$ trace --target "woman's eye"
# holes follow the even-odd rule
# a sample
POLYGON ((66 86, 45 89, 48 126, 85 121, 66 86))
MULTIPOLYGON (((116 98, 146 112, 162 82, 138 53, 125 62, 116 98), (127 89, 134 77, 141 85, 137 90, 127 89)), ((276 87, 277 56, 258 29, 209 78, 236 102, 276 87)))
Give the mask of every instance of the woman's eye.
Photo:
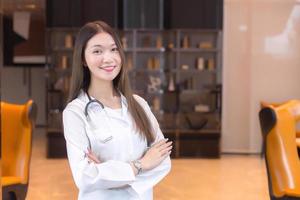
POLYGON ((103 52, 100 50, 94 50, 93 53, 95 54, 99 54, 103 52))
POLYGON ((113 48, 112 51, 114 52, 118 51, 118 48, 116 47, 117 48, 113 48))

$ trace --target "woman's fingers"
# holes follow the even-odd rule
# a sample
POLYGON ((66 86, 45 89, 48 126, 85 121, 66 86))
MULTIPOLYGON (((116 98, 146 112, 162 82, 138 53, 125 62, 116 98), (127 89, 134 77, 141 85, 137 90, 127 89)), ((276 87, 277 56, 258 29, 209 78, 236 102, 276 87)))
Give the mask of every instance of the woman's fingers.
POLYGON ((91 150, 87 150, 89 151, 86 153, 86 155, 90 161, 97 163, 100 163, 100 160, 93 154, 91 150))
POLYGON ((160 151, 161 155, 163 156, 169 153, 170 151, 171 153, 172 146, 168 146, 168 147, 160 151))
POLYGON ((169 140, 167 139, 162 139, 151 147, 154 151, 155 152, 157 152, 157 156, 161 157, 165 157, 166 154, 167 156, 170 152, 172 148, 172 141, 166 142, 169 140))
POLYGON ((98 164, 99 162, 100 164, 100 160, 93 156, 89 155, 88 156, 89 160, 92 162, 94 162, 98 164))
POLYGON ((163 141, 160 141, 160 142, 155 145, 157 146, 152 146, 151 149, 152 147, 154 151, 152 151, 157 153, 155 154, 159 157, 165 157, 165 155, 169 155, 172 149, 172 141, 167 142, 163 141))
POLYGON ((158 148, 159 151, 162 151, 168 148, 172 145, 172 141, 168 142, 164 144, 159 147, 158 148))
POLYGON ((161 139, 161 140, 154 144, 152 147, 157 148, 155 147, 160 147, 160 146, 165 144, 168 140, 169 139, 161 139))
POLYGON ((168 139, 162 139, 150 147, 145 153, 141 159, 144 167, 146 171, 147 170, 152 169, 158 165, 167 157, 171 154, 172 145, 172 141, 169 141, 168 143, 168 139))

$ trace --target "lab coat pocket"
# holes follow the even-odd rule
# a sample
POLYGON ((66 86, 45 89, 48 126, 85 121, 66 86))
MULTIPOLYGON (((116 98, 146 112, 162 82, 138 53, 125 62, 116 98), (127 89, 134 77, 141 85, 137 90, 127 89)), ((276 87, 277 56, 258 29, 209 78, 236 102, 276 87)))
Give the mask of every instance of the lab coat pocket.
POLYGON ((94 141, 92 145, 92 149, 100 159, 101 161, 105 161, 111 159, 113 159, 115 154, 115 139, 111 132, 106 130, 107 129, 97 128, 99 129, 90 130, 92 134, 91 134, 94 139, 94 141))
POLYGON ((95 131, 96 137, 98 141, 104 144, 106 143, 110 143, 113 139, 113 135, 111 133, 104 131, 104 132, 98 129, 98 130, 95 131))

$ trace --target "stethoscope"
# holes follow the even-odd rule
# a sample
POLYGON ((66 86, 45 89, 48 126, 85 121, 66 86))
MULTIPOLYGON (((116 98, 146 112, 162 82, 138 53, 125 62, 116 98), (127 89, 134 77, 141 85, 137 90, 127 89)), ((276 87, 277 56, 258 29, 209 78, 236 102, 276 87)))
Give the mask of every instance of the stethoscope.
MULTIPOLYGON (((86 90, 85 92, 89 100, 84 109, 84 114, 87 120, 89 128, 93 131, 95 128, 96 130, 94 123, 93 125, 91 117, 88 112, 91 105, 96 103, 97 104, 101 107, 102 110, 100 111, 104 111, 106 116, 103 118, 105 118, 105 122, 107 127, 107 131, 111 132, 112 131, 109 123, 111 123, 110 117, 106 111, 104 107, 103 103, 96 99, 92 99, 86 90)), ((112 134, 111 136, 102 141, 101 142, 105 143, 113 139, 113 138, 112 134)), ((91 143, 90 139, 87 134, 87 137, 90 150, 91 148, 91 143)))
POLYGON ((91 104, 95 103, 99 104, 102 109, 103 110, 104 110, 104 106, 100 101, 96 99, 92 99, 88 93, 87 91, 85 92, 89 100, 89 101, 86 105, 84 111, 85 116, 88 121, 89 121, 90 123, 91 119, 88 113, 88 109, 91 104))
MULTIPOLYGON (((104 105, 100 101, 96 99, 92 99, 86 90, 85 92, 89 100, 84 109, 84 113, 88 123, 90 127, 93 127, 92 122, 91 116, 89 115, 88 111, 90 106, 95 103, 98 104, 105 113, 106 117, 104 117, 105 119, 105 121, 108 131, 112 132, 110 131, 112 130, 109 123, 111 122, 110 116, 108 114, 105 109, 104 105)), ((114 137, 112 135, 101 142, 105 143, 113 139, 113 138, 114 137)), ((89 148, 91 148, 91 143, 89 138, 87 134, 87 136, 89 145, 89 148)), ((147 150, 146 151, 152 146, 148 144, 147 146, 147 150)))

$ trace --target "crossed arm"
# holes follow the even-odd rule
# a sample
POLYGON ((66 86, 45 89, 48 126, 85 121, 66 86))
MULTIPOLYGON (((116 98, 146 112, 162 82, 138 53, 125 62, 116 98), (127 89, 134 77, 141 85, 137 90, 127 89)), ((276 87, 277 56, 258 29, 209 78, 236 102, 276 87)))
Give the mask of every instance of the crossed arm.
POLYGON ((172 142, 169 142, 164 138, 162 133, 154 116, 151 117, 155 120, 154 130, 156 134, 155 144, 140 158, 143 173, 137 174, 137 170, 134 166, 132 162, 125 162, 114 160, 110 160, 103 162, 91 151, 85 152, 84 151, 88 145, 87 137, 81 132, 85 130, 83 122, 80 115, 72 109, 69 109, 63 112, 64 131, 67 147, 69 161, 74 180, 78 188, 83 191, 88 191, 100 189, 104 189, 119 188, 127 185, 129 190, 139 195, 151 188, 156 184, 169 172, 171 167, 170 154, 172 146, 172 142))
MULTIPOLYGON (((162 139, 156 143, 150 148, 149 149, 140 160, 142 169, 144 171, 150 170, 154 168, 160 164, 166 157, 170 155, 172 147, 172 141, 168 141, 168 139, 162 139)), ((89 161, 98 164, 102 163, 101 162, 101 160, 89 149, 86 155, 88 157, 89 161)), ((138 169, 134 166, 132 162, 129 163, 135 175, 137 175, 138 171, 138 169)))

